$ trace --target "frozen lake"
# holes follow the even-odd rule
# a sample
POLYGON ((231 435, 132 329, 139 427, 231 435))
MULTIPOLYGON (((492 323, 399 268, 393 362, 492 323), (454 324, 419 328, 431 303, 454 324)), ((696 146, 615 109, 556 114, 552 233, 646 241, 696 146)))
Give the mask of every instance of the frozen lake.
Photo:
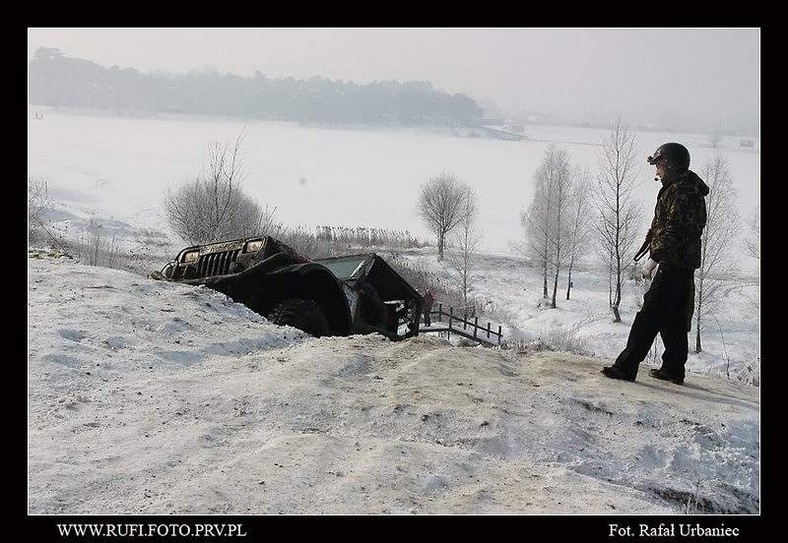
MULTIPOLYGON (((522 237, 518 213, 531 202, 533 177, 547 146, 554 142, 566 149, 573 164, 589 168, 595 176, 607 131, 589 128, 526 126, 527 141, 517 142, 446 135, 423 130, 318 128, 286 123, 220 118, 175 116, 142 118, 118 117, 30 108, 44 113, 42 120, 29 116, 28 174, 46 179, 53 199, 70 208, 101 218, 115 218, 141 228, 168 229, 162 213, 162 196, 168 188, 191 179, 199 172, 209 142, 233 140, 242 130, 246 132, 242 148, 245 191, 261 204, 276 208, 276 220, 291 226, 325 225, 406 230, 423 239, 432 239, 415 212, 419 185, 444 171, 473 186, 478 194, 482 251, 510 253, 510 243, 522 237)), ((739 138, 725 137, 716 148, 726 157, 738 194, 738 205, 744 221, 760 201, 760 142, 756 139, 754 148, 739 147, 739 138)), ((695 172, 714 152, 709 135, 636 132, 637 144, 644 161, 638 175, 638 195, 650 215, 659 185, 653 181, 653 170, 644 159, 665 141, 678 141, 690 148, 695 172)))

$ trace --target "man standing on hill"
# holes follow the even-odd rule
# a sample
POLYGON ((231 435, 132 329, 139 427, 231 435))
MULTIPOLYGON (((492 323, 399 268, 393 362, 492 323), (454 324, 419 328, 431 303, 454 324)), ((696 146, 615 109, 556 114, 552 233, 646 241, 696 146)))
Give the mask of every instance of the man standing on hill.
POLYGON ((656 167, 656 180, 661 181, 653 219, 645 241, 635 258, 636 262, 647 251, 651 254, 641 273, 644 280, 654 279, 644 297, 642 308, 635 316, 625 349, 621 352, 612 366, 603 368, 602 373, 610 378, 631 381, 635 380, 639 365, 646 357, 658 332, 664 343, 661 368, 649 371, 652 377, 678 384, 683 384, 688 353, 688 334, 694 309, 694 271, 701 266, 701 235, 707 219, 705 198, 710 189, 701 178, 689 169, 690 153, 681 143, 663 143, 647 161, 656 167))

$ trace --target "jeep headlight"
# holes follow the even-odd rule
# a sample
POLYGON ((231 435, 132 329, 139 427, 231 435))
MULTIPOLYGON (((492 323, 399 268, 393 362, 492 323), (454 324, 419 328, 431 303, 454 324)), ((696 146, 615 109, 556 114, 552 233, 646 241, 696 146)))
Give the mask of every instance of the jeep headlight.
POLYGON ((191 251, 184 254, 182 262, 188 264, 196 262, 199 258, 199 250, 194 250, 196 251, 191 251))
POLYGON ((173 262, 168 262, 164 267, 161 272, 166 278, 171 279, 172 279, 173 275, 173 271, 175 267, 173 262))
POLYGON ((249 253, 258 251, 262 249, 264 242, 263 240, 255 240, 247 243, 244 252, 249 253))

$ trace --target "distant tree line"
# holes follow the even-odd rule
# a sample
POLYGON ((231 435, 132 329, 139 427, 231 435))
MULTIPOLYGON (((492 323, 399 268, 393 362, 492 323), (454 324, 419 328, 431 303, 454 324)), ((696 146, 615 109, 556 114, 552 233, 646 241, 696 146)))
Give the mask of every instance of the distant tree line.
POLYGON ((323 225, 316 228, 316 238, 322 241, 350 246, 364 247, 413 248, 423 247, 425 243, 415 237, 407 230, 393 230, 377 228, 335 226, 323 225))
POLYGON ((481 118, 483 110, 473 99, 461 94, 450 94, 435 89, 429 81, 378 81, 367 84, 331 80, 317 76, 302 81, 294 78, 271 79, 259 72, 249 78, 213 72, 193 72, 183 75, 163 73, 142 73, 132 68, 104 67, 88 60, 67 57, 57 48, 38 48, 29 64, 29 99, 31 104, 61 107, 82 107, 121 111, 171 112, 189 114, 215 115, 313 123, 349 123, 408 126, 431 124, 446 125, 472 125, 481 118))

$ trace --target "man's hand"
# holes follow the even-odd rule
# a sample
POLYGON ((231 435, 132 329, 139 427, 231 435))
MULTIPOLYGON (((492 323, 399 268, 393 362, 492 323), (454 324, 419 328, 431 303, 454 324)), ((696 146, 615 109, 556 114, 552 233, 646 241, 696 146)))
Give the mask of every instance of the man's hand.
POLYGON ((641 275, 644 280, 648 280, 652 278, 653 272, 656 267, 657 267, 658 263, 652 259, 650 257, 647 262, 643 266, 641 271, 641 275))

